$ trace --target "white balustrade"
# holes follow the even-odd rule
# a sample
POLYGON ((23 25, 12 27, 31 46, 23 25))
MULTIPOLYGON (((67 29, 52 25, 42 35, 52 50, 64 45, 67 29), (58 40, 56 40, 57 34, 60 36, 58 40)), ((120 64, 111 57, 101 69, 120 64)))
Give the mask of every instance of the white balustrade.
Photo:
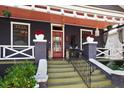
POLYGON ((34 59, 35 58, 34 55, 34 46, 18 46, 4 45, 0 45, 0 60, 9 60, 13 59, 11 60, 16 59, 34 59), (22 56, 17 56, 20 55, 22 56), (31 53, 28 53, 29 52, 31 53))
POLYGON ((105 48, 97 48, 97 52, 96 57, 99 58, 109 58, 109 54, 110 50, 105 48))
POLYGON ((101 48, 97 48, 97 51, 96 58, 107 58, 111 59, 109 58, 113 59, 117 59, 117 56, 122 56, 122 60, 123 58, 124 49, 122 48, 123 49, 117 48, 113 49, 101 48), (114 54, 113 52, 114 50, 114 54))

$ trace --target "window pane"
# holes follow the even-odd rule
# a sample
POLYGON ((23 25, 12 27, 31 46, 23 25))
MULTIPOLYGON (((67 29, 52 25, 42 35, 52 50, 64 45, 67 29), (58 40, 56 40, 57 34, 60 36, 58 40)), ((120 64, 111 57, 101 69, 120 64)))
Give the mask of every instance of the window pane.
POLYGON ((28 25, 17 24, 13 24, 13 44, 16 45, 28 45, 28 25))
POLYGON ((58 30, 62 31, 63 29, 63 27, 61 26, 53 26, 53 30, 58 30))

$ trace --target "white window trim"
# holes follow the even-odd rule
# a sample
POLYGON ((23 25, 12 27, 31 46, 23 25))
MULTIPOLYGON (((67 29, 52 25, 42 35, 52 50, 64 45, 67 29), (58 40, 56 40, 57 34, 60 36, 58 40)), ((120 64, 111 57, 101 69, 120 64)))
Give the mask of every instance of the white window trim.
POLYGON ((61 32, 63 32, 63 59, 65 56, 65 36, 64 25, 58 24, 51 24, 51 56, 53 59, 53 43, 52 45, 53 41, 53 36, 52 38, 53 34, 53 31, 57 32, 56 31, 58 30, 53 30, 53 26, 62 26, 63 27, 62 31, 58 31, 61 32))
MULTIPOLYGON (((26 23, 18 22, 13 22, 12 20, 11 25, 11 46, 23 46, 21 45, 14 45, 13 42, 13 24, 14 24, 27 25, 28 27, 28 45, 27 46, 30 46, 30 23, 26 23)), ((25 46, 27 45, 23 45, 25 46)))
POLYGON ((82 32, 91 32, 91 35, 93 35, 93 30, 85 29, 80 29, 80 50, 82 50, 82 32))

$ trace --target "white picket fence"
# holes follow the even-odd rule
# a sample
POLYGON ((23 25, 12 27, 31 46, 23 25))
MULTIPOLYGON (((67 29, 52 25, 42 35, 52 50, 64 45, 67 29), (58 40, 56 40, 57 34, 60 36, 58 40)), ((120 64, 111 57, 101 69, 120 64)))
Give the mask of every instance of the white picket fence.
POLYGON ((0 45, 0 60, 12 60, 16 59, 14 60, 19 59, 34 59, 35 58, 34 55, 34 46, 18 46, 4 45, 0 45), (20 55, 22 56, 19 56, 20 55))

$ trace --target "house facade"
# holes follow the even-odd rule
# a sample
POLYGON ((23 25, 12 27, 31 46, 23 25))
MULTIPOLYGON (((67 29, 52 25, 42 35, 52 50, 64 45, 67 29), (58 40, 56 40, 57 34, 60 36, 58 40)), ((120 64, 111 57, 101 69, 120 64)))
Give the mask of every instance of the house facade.
POLYGON ((44 31, 45 35, 45 39, 47 40, 47 54, 49 59, 54 58, 64 58, 68 57, 68 51, 70 47, 76 48, 75 47, 77 46, 82 51, 83 47, 82 43, 86 41, 86 37, 89 36, 93 36, 96 42, 97 40, 98 42, 98 47, 103 48, 105 47, 104 34, 106 27, 110 26, 110 25, 123 23, 124 18, 123 17, 123 13, 120 9, 120 11, 112 11, 110 7, 110 9, 104 9, 99 7, 89 6, 49 6, 41 5, 13 6, 5 6, 1 5, 0 8, 0 56, 0 60, 27 59, 33 59, 35 58, 34 51, 34 44, 33 39, 35 38, 34 35, 35 31, 40 30, 44 31), (5 16, 7 15, 3 13, 3 11, 7 11, 7 12, 11 13, 11 16, 5 16))

